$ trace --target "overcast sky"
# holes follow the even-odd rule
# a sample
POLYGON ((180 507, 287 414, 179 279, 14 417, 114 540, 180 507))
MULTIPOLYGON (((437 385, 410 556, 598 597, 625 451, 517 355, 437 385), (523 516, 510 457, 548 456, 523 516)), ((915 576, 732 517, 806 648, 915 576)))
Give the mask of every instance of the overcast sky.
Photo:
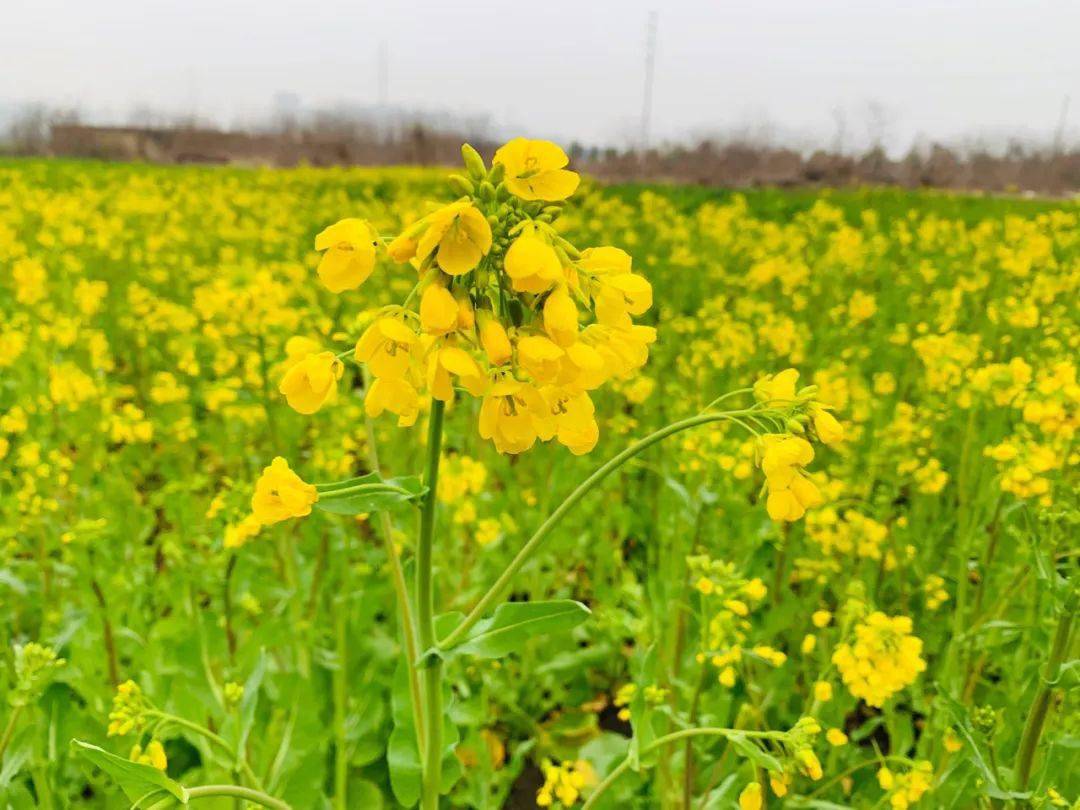
POLYGON ((371 2, 352 0, 3 0, 0 28, 0 106, 36 101, 83 108, 100 117, 122 118, 139 105, 177 113, 193 112, 230 126, 269 112, 278 93, 294 93, 306 108, 337 103, 373 104, 379 100, 379 48, 385 43, 388 99, 392 105, 488 116, 498 130, 627 146, 639 138, 649 11, 658 11, 652 140, 744 128, 769 128, 787 140, 832 145, 842 128, 846 148, 860 146, 877 131, 894 147, 908 145, 914 138, 947 139, 1020 133, 1050 141, 1070 92, 1069 136, 1080 140, 1080 0, 763 0, 752 2, 669 0, 540 0, 536 2, 371 2))

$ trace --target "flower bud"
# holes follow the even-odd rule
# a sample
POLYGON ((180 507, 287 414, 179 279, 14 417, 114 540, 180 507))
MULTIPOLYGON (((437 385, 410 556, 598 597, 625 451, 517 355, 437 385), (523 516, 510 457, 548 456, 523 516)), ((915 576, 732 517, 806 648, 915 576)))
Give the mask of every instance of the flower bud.
POLYGON ((473 306, 468 294, 463 290, 459 289, 454 292, 454 296, 457 302, 458 307, 457 324, 457 329, 463 331, 473 330, 475 323, 475 316, 473 306))
POLYGON ((578 249, 563 237, 556 237, 556 244, 570 257, 575 260, 581 258, 581 254, 578 249))
POLYGON ((453 174, 448 177, 448 182, 452 190, 459 195, 469 196, 473 195, 475 188, 472 182, 467 178, 459 174, 453 174))
MULTIPOLYGON (((505 166, 500 163, 496 163, 487 178, 496 186, 500 185, 505 175, 505 166)), ((510 190, 505 190, 508 195, 510 190)))
POLYGON ((488 174, 483 159, 477 151, 470 145, 466 143, 462 145, 461 152, 464 163, 470 174, 475 180, 480 181, 488 174))
POLYGON ((489 181, 485 180, 480 182, 479 189, 479 197, 484 200, 493 200, 495 196, 495 188, 489 181))
POLYGON ((480 342, 491 364, 497 366, 505 363, 512 357, 512 348, 507 333, 503 327, 490 311, 483 310, 477 313, 480 342))

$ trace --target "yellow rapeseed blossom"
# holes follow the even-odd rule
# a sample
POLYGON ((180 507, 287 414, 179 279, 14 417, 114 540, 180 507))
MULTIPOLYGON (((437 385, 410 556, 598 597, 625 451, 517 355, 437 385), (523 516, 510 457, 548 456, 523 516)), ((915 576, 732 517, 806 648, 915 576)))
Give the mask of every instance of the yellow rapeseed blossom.
POLYGON ((162 771, 166 770, 168 762, 162 743, 154 738, 147 745, 145 750, 140 744, 136 743, 131 750, 129 757, 131 761, 149 765, 157 769, 162 771))
POLYGON ((291 470, 287 461, 281 457, 276 457, 270 466, 266 467, 257 482, 251 504, 253 514, 256 520, 265 525, 276 523, 292 517, 301 517, 310 514, 313 505, 319 498, 314 486, 305 482, 291 470))
POLYGON ((284 394, 290 407, 302 414, 314 414, 326 404, 335 401, 337 394, 337 382, 343 374, 343 365, 332 352, 327 351, 308 355, 290 367, 284 376, 279 386, 280 393, 284 394))
POLYGON ((564 168, 570 162, 564 151, 555 144, 546 141, 515 138, 496 151, 493 163, 504 168, 506 186, 512 194, 524 200, 562 201, 572 195, 581 181, 577 174, 564 168))
POLYGON ((583 790, 596 783, 596 776, 591 764, 584 760, 566 761, 556 765, 548 759, 541 762, 541 769, 544 775, 544 783, 537 793, 536 802, 539 807, 550 807, 556 799, 562 807, 569 808, 577 802, 583 790))
POLYGON ((761 783, 755 782, 749 782, 739 795, 739 810, 760 810, 763 806, 763 796, 761 783))
POLYGON ((317 273, 321 281, 330 291, 338 293, 358 287, 372 274, 375 264, 377 240, 369 223, 359 219, 351 218, 342 220, 319 233, 315 240, 315 249, 324 252, 317 269, 317 273))
POLYGON ((881 612, 874 612, 856 627, 854 644, 841 643, 831 658, 851 694, 866 701, 869 705, 880 707, 894 694, 914 682, 919 673, 925 670, 926 664, 922 657, 922 641, 913 635, 911 618, 903 616, 890 617, 881 612))

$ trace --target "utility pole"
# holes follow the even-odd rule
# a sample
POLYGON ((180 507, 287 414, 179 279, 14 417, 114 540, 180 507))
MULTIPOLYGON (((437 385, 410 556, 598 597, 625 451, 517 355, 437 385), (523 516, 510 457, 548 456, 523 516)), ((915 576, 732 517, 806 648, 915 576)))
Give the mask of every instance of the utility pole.
POLYGON ((641 152, 645 153, 649 146, 655 59, 658 15, 656 11, 651 11, 648 17, 645 56, 645 71, 644 88, 641 118, 640 145, 641 152))
POLYGON ((1067 123, 1070 103, 1070 96, 1066 95, 1063 99, 1058 122, 1054 137, 1053 148, 1053 153, 1055 156, 1061 154, 1063 147, 1064 136, 1067 123))

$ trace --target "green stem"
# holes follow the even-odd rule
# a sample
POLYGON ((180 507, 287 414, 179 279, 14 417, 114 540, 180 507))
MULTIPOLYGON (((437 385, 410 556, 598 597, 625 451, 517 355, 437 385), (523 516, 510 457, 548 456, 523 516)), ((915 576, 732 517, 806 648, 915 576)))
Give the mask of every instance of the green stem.
MULTIPOLYGON (((420 651, 416 636, 416 623, 400 558, 393 539, 393 526, 388 512, 382 509, 379 513, 381 532, 391 570, 391 576, 400 617, 411 698, 419 752, 422 760, 426 750, 426 733, 425 720, 422 709, 422 694, 419 675, 416 666, 420 651)), ((373 421, 370 417, 365 417, 368 461, 373 472, 382 475, 378 454, 373 421)), ((370 378, 365 369, 364 374, 365 388, 369 388, 370 378)))
POLYGON ((333 673, 332 686, 334 699, 333 714, 333 727, 335 752, 334 765, 334 807, 338 810, 347 810, 347 786, 348 764, 346 732, 347 674, 348 653, 347 646, 347 622, 349 602, 349 572, 348 531, 343 538, 341 569, 341 595, 345 601, 336 608, 334 623, 337 666, 333 673))
POLYGON ((235 785, 206 785, 187 788, 188 799, 194 799, 218 797, 230 797, 247 801, 275 810, 291 810, 290 805, 263 792, 235 785))
POLYGON ((1067 652, 1079 595, 1074 591, 1066 601, 1059 619, 1046 668, 1045 674, 1029 712, 1016 758, 1016 770, 1019 790, 1026 790, 1030 777, 1035 752, 1048 714, 1053 687, 1059 679, 1061 666, 1067 652))
POLYGON ((274 412, 270 364, 267 357, 265 339, 261 332, 257 337, 257 341, 260 358, 260 373, 262 380, 262 403, 267 422, 270 441, 274 447, 280 446, 278 429, 274 412))
MULTIPOLYGON (((464 620, 444 639, 437 644, 440 649, 449 649, 460 643, 471 628, 484 617, 505 592, 513 579, 549 534, 568 512, 605 478, 632 458, 659 441, 684 430, 746 414, 750 409, 702 414, 670 424, 634 443, 599 467, 578 486, 549 516, 522 548, 488 591, 484 594, 464 620)), ((428 648, 421 640, 422 649, 428 648)))
MULTIPOLYGON (((639 758, 672 742, 698 736, 717 736, 727 738, 732 736, 762 739, 782 739, 786 732, 758 732, 712 727, 701 727, 681 730, 662 736, 640 750, 639 758)), ((617 766, 608 775, 597 787, 584 804, 581 810, 589 810, 622 774, 631 767, 631 760, 628 756, 617 766)))
MULTIPOLYGON (((691 810, 694 779, 694 770, 692 738, 687 738, 684 753, 683 806, 684 810, 691 810)), ((708 665, 703 663, 700 668, 699 678, 692 697, 688 718, 689 723, 693 724, 697 722, 700 699, 706 683, 709 669, 708 665)))
MULTIPOLYGON (((420 649, 429 650, 435 643, 433 579, 433 541, 436 516, 438 477, 441 453, 444 402, 433 400, 429 423, 426 467, 423 484, 427 487, 423 502, 417 550, 416 591, 418 631, 420 649)), ((441 778, 442 750, 442 663, 436 656, 422 671, 425 723, 427 734, 427 743, 423 758, 422 781, 422 807, 426 810, 435 810, 438 806, 441 778)))
POLYGON ((236 760, 239 769, 250 782, 257 787, 261 786, 260 781, 244 758, 235 751, 224 738, 205 727, 181 717, 154 709, 148 715, 188 730, 205 738, 217 746, 231 758, 236 760))
POLYGON ((3 732, 2 736, 0 736, 0 761, 1 761, 13 735, 18 720, 23 708, 20 704, 13 708, 3 732))

